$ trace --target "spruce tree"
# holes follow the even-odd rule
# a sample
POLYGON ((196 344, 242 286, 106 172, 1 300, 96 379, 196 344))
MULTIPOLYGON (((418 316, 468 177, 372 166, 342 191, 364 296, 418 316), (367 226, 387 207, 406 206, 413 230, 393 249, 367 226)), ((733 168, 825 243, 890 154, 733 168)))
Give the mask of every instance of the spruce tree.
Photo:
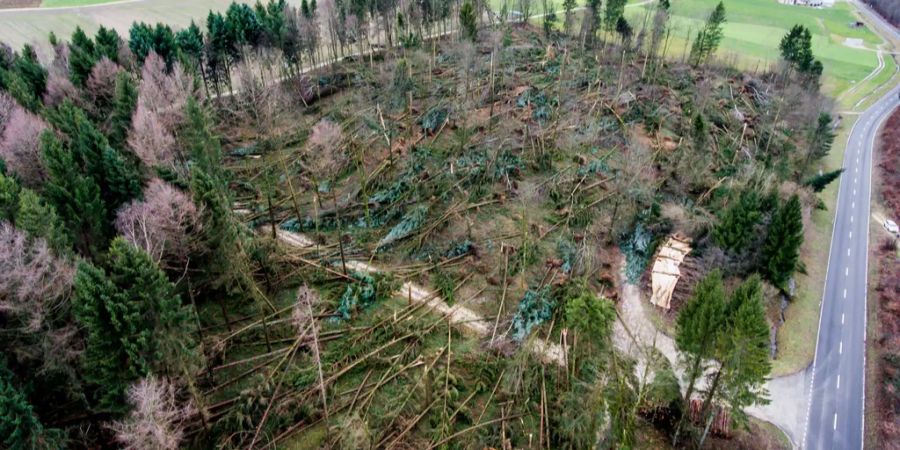
POLYGON ((705 63, 716 51, 721 40, 723 33, 722 26, 726 20, 724 4, 720 1, 708 17, 703 29, 699 32, 692 45, 690 56, 691 64, 695 67, 705 63))
POLYGON ((108 122, 108 136, 110 145, 116 148, 125 148, 127 135, 129 129, 131 125, 131 118, 137 103, 138 92, 136 84, 131 74, 125 71, 121 71, 116 78, 115 91, 112 110, 108 122))
POLYGON ((10 450, 25 450, 48 449, 54 448, 44 437, 44 429, 33 410, 32 406, 23 392, 14 384, 13 375, 7 368, 4 359, 0 355, 0 447, 10 450))
POLYGON ((721 398, 730 406, 733 419, 740 424, 746 424, 746 414, 742 411, 746 406, 767 403, 766 392, 763 386, 771 369, 769 358, 770 334, 763 303, 761 282, 758 275, 754 275, 735 289, 726 307, 723 331, 716 336, 715 353, 714 357, 718 364, 706 391, 701 409, 701 416, 705 422, 699 445, 701 449, 715 414, 710 411, 716 398, 721 398))
POLYGON ((115 29, 105 27, 101 25, 95 37, 95 50, 98 58, 105 57, 114 62, 118 62, 119 48, 121 44, 121 39, 115 29))
POLYGON ((683 400, 682 416, 676 429, 673 445, 677 444, 678 438, 687 416, 697 380, 704 374, 705 362, 715 354, 717 338, 722 331, 725 321, 726 296, 721 274, 717 269, 710 273, 695 286, 692 296, 680 311, 677 319, 676 346, 685 363, 685 374, 688 384, 683 400))
POLYGON ((820 192, 832 182, 838 178, 844 170, 842 169, 838 169, 833 171, 820 174, 810 178, 804 182, 804 184, 811 187, 814 192, 820 192))
POLYGON ((799 197, 795 194, 786 202, 781 205, 773 215, 763 249, 764 264, 762 268, 764 276, 774 285, 783 290, 787 290, 787 283, 796 269, 799 261, 799 251, 803 241, 803 228, 801 206, 799 197))
POLYGON ((13 178, 6 175, 0 174, 0 221, 4 221, 13 222, 17 214, 19 205, 21 187, 13 178))
POLYGON ((615 32, 620 18, 623 16, 627 0, 607 0, 605 14, 603 21, 606 27, 606 31, 610 33, 615 32))
POLYGON ((807 156, 804 169, 808 169, 812 162, 824 158, 828 154, 833 144, 835 137, 832 127, 832 119, 829 113, 822 113, 817 117, 816 125, 809 134, 807 156))
POLYGON ((713 229, 713 237, 716 244, 724 249, 739 253, 747 249, 755 236, 754 229, 762 218, 761 201, 757 192, 749 189, 742 192, 737 199, 722 215, 719 222, 713 229))
POLYGON ((107 211, 100 195, 100 189, 94 179, 81 174, 75 161, 73 153, 65 149, 53 133, 47 130, 42 136, 41 146, 42 156, 47 167, 48 179, 44 186, 44 193, 66 224, 73 238, 76 248, 83 254, 89 256, 94 255, 97 249, 105 245, 107 231, 109 227, 107 220, 107 211))
POLYGON ((477 40, 477 29, 475 9, 471 1, 467 0, 462 5, 459 10, 459 20, 462 33, 462 38, 474 42, 477 40))
POLYGON ((69 64, 70 78, 74 85, 82 87, 90 75, 93 67, 99 58, 93 40, 78 26, 73 33, 69 47, 69 64))
POLYGON ((79 265, 75 280, 73 305, 75 316, 86 332, 86 346, 83 364, 86 379, 97 387, 93 397, 98 410, 120 412, 124 409, 124 394, 128 386, 139 378, 152 374, 161 375, 180 375, 193 356, 194 348, 191 333, 195 324, 165 275, 146 253, 121 238, 116 238, 110 246, 106 270, 84 262, 79 265))
POLYGON ((71 238, 62 219, 57 213, 54 207, 46 202, 36 193, 29 189, 23 189, 19 197, 18 211, 14 223, 17 228, 27 233, 32 238, 42 238, 46 240, 50 248, 58 255, 68 254, 71 250, 71 238))
POLYGON ((33 97, 37 99, 41 99, 46 90, 47 71, 41 64, 33 47, 28 44, 24 44, 22 50, 14 60, 12 70, 24 81, 33 97))

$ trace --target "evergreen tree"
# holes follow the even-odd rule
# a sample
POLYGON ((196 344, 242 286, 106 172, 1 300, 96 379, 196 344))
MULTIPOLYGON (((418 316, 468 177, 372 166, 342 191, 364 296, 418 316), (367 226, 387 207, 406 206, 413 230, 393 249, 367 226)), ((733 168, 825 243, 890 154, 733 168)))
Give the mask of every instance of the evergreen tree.
POLYGON ((32 96, 36 99, 41 99, 46 90, 47 74, 46 69, 42 66, 33 47, 29 44, 25 44, 21 52, 14 60, 12 69, 22 80, 27 86, 32 96))
POLYGON ((815 160, 824 158, 829 152, 833 144, 835 137, 832 126, 832 119, 829 113, 821 113, 818 117, 815 128, 811 131, 808 144, 807 157, 805 163, 805 169, 808 169, 811 163, 815 160))
POLYGON ((704 374, 705 362, 715 355, 716 341, 723 328, 725 322, 726 298, 722 277, 718 270, 714 270, 696 285, 692 296, 680 311, 677 319, 676 346, 684 361, 688 386, 683 399, 682 416, 676 429, 673 445, 676 445, 688 413, 691 399, 694 393, 697 380, 704 374))
POLYGON ((20 200, 20 193, 21 189, 18 183, 11 177, 4 174, 0 174, 0 221, 4 221, 13 222, 17 214, 20 200))
POLYGON ((617 21, 616 26, 616 31, 619 35, 623 45, 628 45, 632 36, 633 32, 632 28, 625 18, 624 16, 620 16, 617 21))
POLYGON ((178 48, 190 61, 196 65, 200 63, 202 57, 203 47, 203 35, 198 25, 192 20, 188 27, 178 31, 175 36, 176 41, 178 48))
POLYGON ((721 360, 726 371, 724 375, 725 398, 732 410, 736 419, 745 419, 743 407, 766 402, 763 385, 771 370, 770 356, 770 331, 766 318, 761 281, 759 275, 753 275, 736 288, 731 297, 726 314, 726 326, 727 332, 722 334, 721 348, 724 352, 721 360))
POLYGON ((811 187, 817 193, 822 191, 828 185, 839 177, 843 171, 843 169, 838 169, 833 171, 820 174, 813 177, 805 181, 804 184, 811 187))
POLYGON ((27 450, 48 449, 55 448, 46 439, 44 430, 25 394, 14 384, 13 375, 6 367, 4 359, 0 355, 0 447, 10 450, 27 450))
POLYGON ((462 4, 459 10, 459 20, 462 33, 461 32, 462 38, 467 39, 473 42, 477 41, 477 26, 474 5, 468 0, 462 4))
POLYGON ((702 113, 698 112, 694 117, 692 123, 692 136, 695 149, 701 151, 705 151, 708 140, 708 127, 703 117, 702 113))
POLYGON ((132 120, 132 115, 136 107, 138 94, 137 86, 132 75, 125 70, 117 74, 112 110, 109 118, 108 125, 109 132, 108 135, 110 145, 116 148, 125 148, 128 131, 131 125, 132 120))
POLYGON ((112 214, 123 204, 140 195, 140 178, 134 164, 122 156, 121 152, 110 147, 106 138, 90 120, 85 112, 68 101, 64 101, 56 110, 48 114, 48 119, 67 137, 66 146, 71 151, 71 157, 79 173, 92 179, 99 188, 107 211, 112 214))
POLYGON ((93 67, 99 59, 93 40, 78 26, 73 33, 69 47, 69 61, 70 79, 76 86, 83 87, 90 74, 93 67))
POLYGON ((128 42, 130 50, 137 60, 141 64, 153 48, 153 30, 151 26, 143 22, 134 22, 129 30, 129 37, 128 42))
POLYGON ((557 21, 557 17, 555 11, 555 5, 552 1, 548 0, 542 0, 542 23, 543 27, 544 35, 549 38, 557 21))
POLYGON ((100 196, 100 189, 95 180, 80 173, 72 152, 65 149, 53 133, 47 130, 42 136, 41 149, 48 173, 48 179, 44 186, 44 193, 63 219, 72 235, 76 248, 84 255, 95 255, 97 246, 105 245, 106 230, 108 229, 106 208, 100 196))
POLYGON ((601 29, 602 25, 602 0, 586 0, 587 11, 584 20, 581 31, 582 35, 582 39, 586 47, 590 47, 594 45, 597 31, 601 29))
POLYGON ((704 27, 698 34, 692 45, 690 56, 691 64, 696 67, 704 63, 715 53, 722 38, 723 33, 722 26, 725 21, 725 9, 724 4, 720 1, 708 17, 704 27))
POLYGON ((619 18, 623 17, 627 0, 608 0, 603 21, 606 27, 606 31, 611 33, 615 31, 619 21, 619 18))
POLYGON ((804 82, 817 85, 823 69, 821 62, 815 59, 812 50, 812 36, 809 30, 803 25, 794 25, 788 33, 782 39, 779 45, 782 57, 789 65, 792 69, 798 72, 803 78, 804 82))
POLYGON ((184 127, 181 133, 182 142, 192 163, 208 174, 215 177, 221 176, 222 170, 222 154, 220 142, 213 132, 213 124, 208 115, 197 101, 191 97, 187 102, 185 114, 186 118, 184 127))
POLYGON ((763 248, 764 265, 762 269, 765 276, 772 284, 786 291, 788 281, 798 266, 799 260, 799 251, 803 241, 803 228, 801 206, 799 197, 795 194, 774 213, 768 229, 768 233, 763 248))
POLYGON ((164 375, 179 375, 189 360, 193 359, 193 342, 191 336, 194 324, 187 309, 182 305, 173 285, 148 255, 121 238, 116 238, 109 248, 107 269, 103 270, 86 262, 81 263, 76 274, 73 303, 75 316, 86 332, 86 348, 83 363, 86 379, 97 386, 95 399, 98 410, 121 412, 124 408, 124 393, 129 385, 140 378, 151 374, 164 375))
POLYGON ((761 208, 761 200, 756 192, 748 189, 742 192, 736 201, 726 210, 713 230, 713 237, 716 244, 720 247, 738 253, 747 250, 755 235, 754 229, 763 216, 761 208))
POLYGON ((95 37, 96 44, 95 49, 98 59, 105 56, 105 57, 114 62, 118 62, 119 50, 121 43, 121 39, 117 32, 111 28, 106 28, 101 25, 95 37))
POLYGON ((19 197, 18 211, 14 223, 17 228, 27 233, 32 238, 42 238, 46 240, 49 246, 58 255, 64 255, 70 253, 71 239, 62 219, 57 213, 54 207, 46 202, 36 193, 29 189, 23 189, 19 197))

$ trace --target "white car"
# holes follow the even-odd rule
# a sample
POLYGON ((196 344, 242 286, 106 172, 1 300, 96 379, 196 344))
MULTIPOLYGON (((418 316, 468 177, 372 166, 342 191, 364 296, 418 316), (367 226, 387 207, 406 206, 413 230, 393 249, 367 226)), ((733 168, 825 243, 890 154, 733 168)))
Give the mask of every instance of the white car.
POLYGON ((898 224, 892 220, 888 219, 886 219, 883 224, 884 228, 890 233, 895 235, 899 233, 900 233, 900 228, 898 228, 898 224))

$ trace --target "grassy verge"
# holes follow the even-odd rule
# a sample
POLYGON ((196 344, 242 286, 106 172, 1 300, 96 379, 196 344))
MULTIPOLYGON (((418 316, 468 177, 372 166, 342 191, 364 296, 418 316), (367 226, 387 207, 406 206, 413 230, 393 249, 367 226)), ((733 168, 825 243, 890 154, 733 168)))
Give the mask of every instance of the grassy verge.
MULTIPOLYGON (((827 209, 813 211, 805 230, 804 243, 801 249, 801 256, 806 265, 806 273, 797 276, 798 293, 785 311, 785 323, 778 331, 778 351, 773 364, 772 376, 780 376, 796 372, 808 366, 814 357, 820 305, 825 281, 839 182, 832 182, 819 196, 827 209)), ((856 118, 852 117, 843 124, 836 138, 834 146, 824 162, 822 169, 827 172, 841 167, 848 137, 856 118)))

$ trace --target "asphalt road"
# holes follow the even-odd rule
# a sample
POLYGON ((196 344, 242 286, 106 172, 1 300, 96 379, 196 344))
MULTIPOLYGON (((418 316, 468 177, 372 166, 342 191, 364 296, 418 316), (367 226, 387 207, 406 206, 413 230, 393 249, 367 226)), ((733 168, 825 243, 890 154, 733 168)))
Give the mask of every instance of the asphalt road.
POLYGON ((804 449, 859 449, 863 447, 865 391, 866 309, 868 260, 868 236, 870 212, 872 162, 876 138, 881 124, 899 104, 900 87, 896 87, 860 115, 849 137, 843 164, 844 172, 841 177, 820 320, 811 386, 810 403, 804 449))

